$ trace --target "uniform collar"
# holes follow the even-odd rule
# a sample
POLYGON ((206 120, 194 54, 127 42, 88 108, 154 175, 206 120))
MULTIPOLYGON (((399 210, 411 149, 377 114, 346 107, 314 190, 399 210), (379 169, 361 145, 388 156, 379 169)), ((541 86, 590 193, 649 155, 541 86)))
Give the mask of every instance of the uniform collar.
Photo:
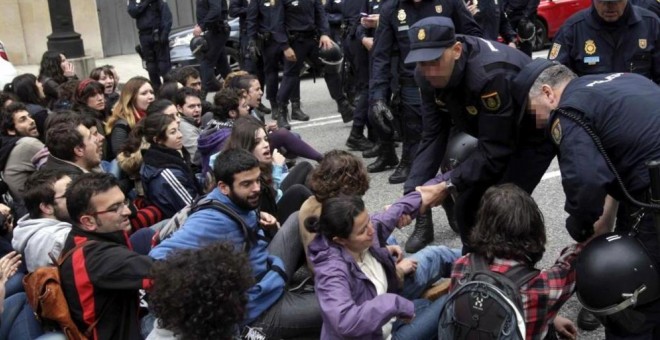
POLYGON ((613 29, 623 26, 631 26, 641 21, 641 17, 634 7, 629 1, 625 9, 622 17, 617 22, 613 23, 608 23, 602 20, 598 15, 595 9, 593 3, 586 16, 586 20, 589 25, 593 28, 597 30, 606 29, 610 28, 613 29))

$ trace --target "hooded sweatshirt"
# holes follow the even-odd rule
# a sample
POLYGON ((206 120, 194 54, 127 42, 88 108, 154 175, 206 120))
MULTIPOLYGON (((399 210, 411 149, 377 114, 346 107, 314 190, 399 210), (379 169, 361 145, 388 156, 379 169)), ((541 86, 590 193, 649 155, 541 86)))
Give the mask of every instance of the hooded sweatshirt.
POLYGON ((70 223, 48 218, 29 219, 29 215, 24 215, 18 222, 16 227, 13 232, 12 247, 23 254, 26 264, 28 272, 33 272, 36 268, 53 264, 50 258, 49 253, 55 258, 59 257, 67 237, 71 229, 70 223))

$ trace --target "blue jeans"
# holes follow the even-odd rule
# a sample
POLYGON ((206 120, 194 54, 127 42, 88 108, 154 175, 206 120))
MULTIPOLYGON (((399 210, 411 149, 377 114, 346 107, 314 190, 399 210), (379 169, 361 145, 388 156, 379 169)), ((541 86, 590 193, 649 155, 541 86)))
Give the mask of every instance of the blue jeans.
POLYGON ((39 322, 35 319, 33 311, 27 302, 26 294, 22 292, 11 295, 4 300, 4 309, 2 316, 0 327, 0 339, 35 339, 44 333, 39 322))
POLYGON ((5 284, 5 297, 9 297, 13 295, 24 291, 24 287, 22 281, 25 275, 26 274, 21 272, 17 272, 7 280, 5 284))
POLYGON ((444 295, 433 302, 425 299, 421 299, 413 300, 415 308, 415 317, 408 325, 399 319, 393 324, 392 333, 393 340, 422 339, 436 339, 438 335, 438 320, 448 296, 444 295))
POLYGON ((403 290, 401 295, 406 298, 412 300, 419 298, 426 289, 441 278, 450 276, 453 262, 461 256, 461 249, 452 249, 445 246, 428 246, 408 257, 417 260, 417 268, 414 273, 406 276, 404 280, 403 290))

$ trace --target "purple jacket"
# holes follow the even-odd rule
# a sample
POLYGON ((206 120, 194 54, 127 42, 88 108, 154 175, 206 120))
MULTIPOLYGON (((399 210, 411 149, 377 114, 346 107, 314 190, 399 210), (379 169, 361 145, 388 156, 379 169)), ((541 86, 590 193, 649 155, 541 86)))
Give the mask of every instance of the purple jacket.
POLYGON ((309 245, 309 257, 315 268, 315 287, 322 313, 323 323, 321 339, 383 339, 381 327, 393 317, 411 318, 414 314, 413 302, 396 294, 400 287, 397 279, 394 260, 384 246, 384 241, 391 234, 401 214, 409 214, 414 218, 421 203, 421 198, 418 192, 413 192, 401 198, 386 211, 372 215, 371 220, 376 231, 377 236, 369 250, 372 256, 383 265, 388 281, 388 293, 377 295, 375 286, 359 268, 354 258, 341 246, 328 240, 319 233, 309 245))

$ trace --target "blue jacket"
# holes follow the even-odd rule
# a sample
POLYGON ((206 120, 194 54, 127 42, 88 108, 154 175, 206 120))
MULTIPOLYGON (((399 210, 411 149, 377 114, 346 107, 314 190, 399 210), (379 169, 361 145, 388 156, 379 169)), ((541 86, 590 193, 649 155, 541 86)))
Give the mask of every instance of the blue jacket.
POLYGON ((323 323, 321 339, 345 339, 349 338, 383 340, 381 327, 393 317, 409 318, 415 314, 413 302, 396 294, 401 286, 397 280, 394 260, 384 246, 384 241, 391 233, 401 215, 408 214, 414 217, 421 203, 421 198, 418 192, 413 192, 400 199, 384 212, 372 215, 371 220, 376 231, 376 236, 369 251, 374 258, 383 265, 388 281, 388 292, 377 296, 376 288, 360 269, 355 260, 342 246, 328 240, 319 233, 309 245, 309 257, 315 268, 315 289, 322 313, 323 323))
MULTIPOLYGON (((151 250, 149 255, 156 259, 164 259, 172 251, 179 249, 199 249, 219 241, 231 242, 238 249, 242 249, 246 240, 240 226, 229 217, 213 209, 205 209, 190 215, 183 225, 170 237, 151 250)), ((255 285, 248 290, 247 314, 244 322, 248 324, 252 322, 275 303, 282 295, 284 291, 285 281, 277 272, 268 268, 275 266, 284 270, 284 265, 280 258, 270 255, 267 250, 267 242, 260 238, 257 243, 252 245, 248 255, 253 276, 257 278, 255 285)), ((258 225, 256 210, 244 210, 236 205, 217 188, 208 194, 207 198, 220 201, 236 211, 244 220, 247 226, 255 231, 263 238, 263 231, 258 225)))

